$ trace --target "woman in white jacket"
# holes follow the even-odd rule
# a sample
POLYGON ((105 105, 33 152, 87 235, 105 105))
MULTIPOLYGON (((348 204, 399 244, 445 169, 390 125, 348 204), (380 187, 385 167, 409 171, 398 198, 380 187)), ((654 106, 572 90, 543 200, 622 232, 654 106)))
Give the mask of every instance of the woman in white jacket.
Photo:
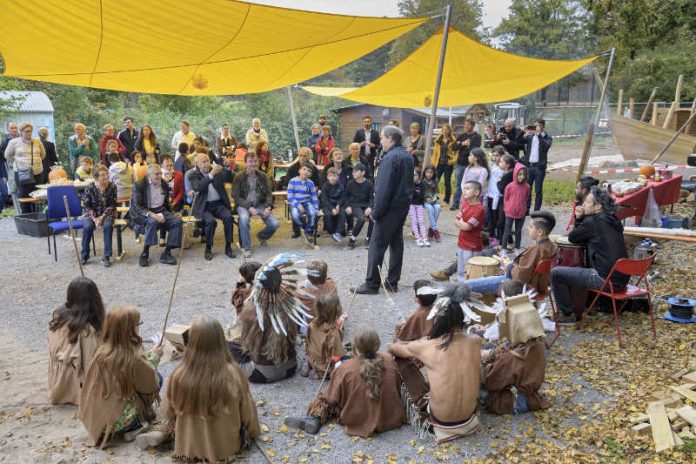
MULTIPOLYGON (((35 185, 41 182, 43 170, 43 160, 46 155, 45 149, 39 138, 32 138, 33 126, 29 123, 23 123, 20 127, 20 137, 11 140, 8 144, 4 154, 8 164, 14 169, 14 178, 19 198, 26 198, 35 189, 35 185), (20 181, 20 171, 26 171, 31 170, 28 180, 20 181)), ((21 214, 27 213, 31 211, 31 204, 27 203, 20 203, 21 214)))

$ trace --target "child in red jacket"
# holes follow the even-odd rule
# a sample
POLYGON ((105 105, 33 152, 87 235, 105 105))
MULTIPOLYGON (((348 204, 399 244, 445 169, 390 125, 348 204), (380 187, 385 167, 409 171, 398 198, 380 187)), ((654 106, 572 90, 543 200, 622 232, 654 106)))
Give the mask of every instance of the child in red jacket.
MULTIPOLYGON (((521 238, 522 230, 527 209, 527 202, 530 195, 531 189, 527 181, 527 169, 522 163, 516 163, 513 172, 513 181, 505 187, 504 196, 504 201, 505 225, 502 244, 507 244, 512 232, 513 222, 515 230, 515 251, 519 253, 521 246, 521 238)), ((503 247, 503 254, 505 254, 505 247, 503 247)))

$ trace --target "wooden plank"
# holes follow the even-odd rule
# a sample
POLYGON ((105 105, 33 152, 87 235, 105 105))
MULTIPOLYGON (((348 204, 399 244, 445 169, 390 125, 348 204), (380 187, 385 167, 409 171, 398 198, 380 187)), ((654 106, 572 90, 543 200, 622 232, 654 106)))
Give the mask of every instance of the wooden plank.
POLYGON ((686 382, 696 384, 696 371, 689 373, 682 376, 681 380, 686 382))
POLYGON ((671 449, 675 446, 675 442, 664 405, 654 402, 649 404, 647 412, 650 419, 650 423, 652 428, 652 434, 656 452, 660 453, 660 452, 671 449))
POLYGON ((672 379, 676 381, 680 380, 682 377, 689 373, 689 369, 681 369, 681 370, 675 373, 671 376, 672 379))
POLYGON ((677 447, 680 447, 684 445, 684 443, 682 439, 673 431, 672 432, 673 439, 675 443, 676 448, 677 447))
POLYGON ((683 439, 694 440, 696 440, 696 435, 694 435, 689 429, 685 429, 678 433, 679 437, 683 439))
POLYGON ((696 403, 696 393, 689 390, 680 386, 678 387, 670 386, 671 389, 678 393, 685 398, 695 403, 696 403))
POLYGON ((654 87, 646 105, 639 121, 641 122, 645 122, 648 112, 649 112, 658 91, 658 87, 654 87))
POLYGON ((676 412, 683 420, 687 422, 692 426, 696 427, 696 409, 690 406, 684 406, 684 407, 677 409, 676 412))
POLYGON ((629 419, 631 425, 634 425, 642 423, 649 421, 649 418, 647 414, 640 414, 629 419))
POLYGON ((631 429, 631 432, 633 436, 647 436, 651 434, 651 430, 652 430, 650 423, 646 422, 633 426, 631 429))
POLYGON ((622 88, 620 89, 619 90, 617 106, 617 114, 622 115, 623 99, 624 89, 622 88))

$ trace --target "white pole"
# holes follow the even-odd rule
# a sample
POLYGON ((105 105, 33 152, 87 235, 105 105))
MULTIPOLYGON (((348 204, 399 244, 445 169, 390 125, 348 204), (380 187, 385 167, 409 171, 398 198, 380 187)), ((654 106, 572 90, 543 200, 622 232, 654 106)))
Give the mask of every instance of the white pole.
POLYGON ((293 95, 291 86, 287 86, 287 91, 291 116, 292 123, 294 136, 296 147, 296 151, 299 152, 300 146, 299 136, 296 115, 293 95))
POLYGON ((436 121, 436 115, 443 72, 451 15, 451 4, 448 4, 446 8, 445 19, 442 42, 440 53, 438 68, 433 97, 430 118, 427 131, 425 134, 426 139, 425 144, 424 166, 428 164, 430 156, 430 151, 432 143, 433 133, 436 121))

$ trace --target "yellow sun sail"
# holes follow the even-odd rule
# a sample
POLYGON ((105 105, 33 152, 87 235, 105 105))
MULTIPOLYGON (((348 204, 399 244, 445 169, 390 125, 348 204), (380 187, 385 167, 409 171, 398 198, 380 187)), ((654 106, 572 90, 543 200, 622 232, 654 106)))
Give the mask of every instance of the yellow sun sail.
MULTIPOLYGON (((531 58, 512 54, 486 46, 472 39, 453 28, 450 28, 438 106, 443 107, 511 100, 529 94, 554 82, 592 62, 596 57, 579 60, 550 60, 531 58)), ((388 107, 409 108, 431 107, 442 38, 442 29, 431 36, 424 44, 389 71, 374 81, 360 88, 302 87, 307 91, 324 96, 335 96, 358 102, 388 107)))
POLYGON ((226 95, 262 92, 298 83, 333 70, 362 56, 420 25, 428 18, 369 18, 300 11, 228 0, 30 0, 26 1, 0 0, 0 53, 5 61, 5 76, 64 84, 133 92, 188 95, 226 95))

